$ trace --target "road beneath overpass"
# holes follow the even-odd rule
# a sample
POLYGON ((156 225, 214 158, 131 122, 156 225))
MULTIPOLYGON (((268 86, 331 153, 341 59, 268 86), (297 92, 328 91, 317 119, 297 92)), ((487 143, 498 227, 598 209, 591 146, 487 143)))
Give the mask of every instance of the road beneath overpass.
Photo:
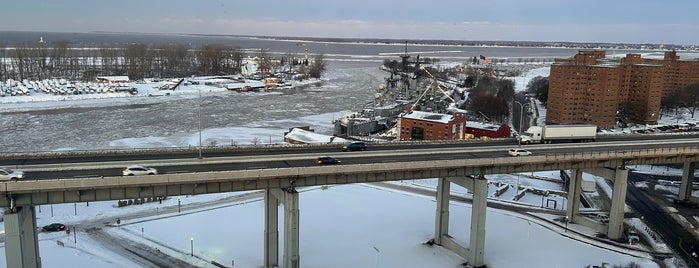
MULTIPOLYGON (((695 263, 689 267, 693 267, 699 265, 696 258, 691 257, 691 253, 698 249, 699 244, 695 236, 689 231, 684 228, 684 225, 676 221, 662 206, 668 205, 667 197, 661 195, 652 190, 642 190, 632 185, 635 183, 642 182, 650 177, 648 175, 629 172, 629 184, 631 184, 628 188, 627 202, 636 212, 652 230, 658 233, 669 247, 685 261, 692 261, 695 263)), ((663 176, 653 176, 657 179, 663 176)), ((667 178, 673 180, 679 178, 667 178)))

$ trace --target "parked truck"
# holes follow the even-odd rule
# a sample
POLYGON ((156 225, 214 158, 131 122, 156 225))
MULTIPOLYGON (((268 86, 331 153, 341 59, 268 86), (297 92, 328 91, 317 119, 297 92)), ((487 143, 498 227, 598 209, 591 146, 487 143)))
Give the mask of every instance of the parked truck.
POLYGON ((593 125, 588 125, 581 124, 577 125, 556 125, 532 126, 522 135, 518 138, 520 144, 541 143, 550 143, 556 141, 564 141, 579 142, 594 141, 596 138, 597 126, 593 125))

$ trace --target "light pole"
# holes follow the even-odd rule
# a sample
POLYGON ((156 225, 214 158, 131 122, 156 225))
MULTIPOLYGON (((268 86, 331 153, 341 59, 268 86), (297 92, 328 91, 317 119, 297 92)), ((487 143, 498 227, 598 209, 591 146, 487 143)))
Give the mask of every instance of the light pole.
POLYGON ((376 254, 374 267, 376 268, 378 264, 378 260, 380 252, 380 251, 375 245, 373 248, 376 252, 378 254, 376 254))
POLYGON ((202 143, 202 137, 201 118, 201 90, 202 89, 198 88, 198 129, 199 135, 198 154, 198 158, 201 159, 202 159, 202 153, 201 149, 202 143))
POLYGON ((522 127, 523 121, 523 111, 525 106, 530 105, 530 103, 527 103, 523 104, 520 102, 515 100, 514 103, 515 103, 519 104, 520 108, 520 113, 519 118, 520 116, 519 124, 518 129, 519 127, 519 132, 521 135, 523 127, 523 125, 522 127))
POLYGON ((194 239, 192 236, 190 239, 190 256, 193 256, 193 243, 194 239))

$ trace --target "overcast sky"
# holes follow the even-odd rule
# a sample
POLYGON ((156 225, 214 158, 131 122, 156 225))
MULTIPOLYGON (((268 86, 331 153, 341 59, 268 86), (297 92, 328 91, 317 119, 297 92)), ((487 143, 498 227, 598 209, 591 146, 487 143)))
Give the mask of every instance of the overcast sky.
POLYGON ((699 38, 699 0, 637 0, 631 1, 609 0, 488 0, 418 0, 248 0, 244 1, 206 0, 133 0, 111 1, 67 0, 23 0, 18 1, 5 1, 0 9, 0 30, 67 32, 109 31, 126 32, 224 34, 318 37, 415 39, 557 41, 680 44, 699 44, 699 38))

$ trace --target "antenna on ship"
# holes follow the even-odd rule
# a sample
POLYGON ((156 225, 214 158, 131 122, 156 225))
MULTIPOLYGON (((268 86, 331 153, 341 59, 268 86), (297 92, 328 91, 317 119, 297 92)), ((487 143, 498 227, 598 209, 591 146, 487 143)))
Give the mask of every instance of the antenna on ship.
POLYGON ((404 55, 408 56, 407 55, 407 52, 408 42, 406 39, 405 44, 405 50, 404 55))
POLYGON ((408 42, 406 39, 405 44, 404 53, 401 57, 404 63, 406 62, 409 57, 410 59, 410 56, 408 54, 408 42))

